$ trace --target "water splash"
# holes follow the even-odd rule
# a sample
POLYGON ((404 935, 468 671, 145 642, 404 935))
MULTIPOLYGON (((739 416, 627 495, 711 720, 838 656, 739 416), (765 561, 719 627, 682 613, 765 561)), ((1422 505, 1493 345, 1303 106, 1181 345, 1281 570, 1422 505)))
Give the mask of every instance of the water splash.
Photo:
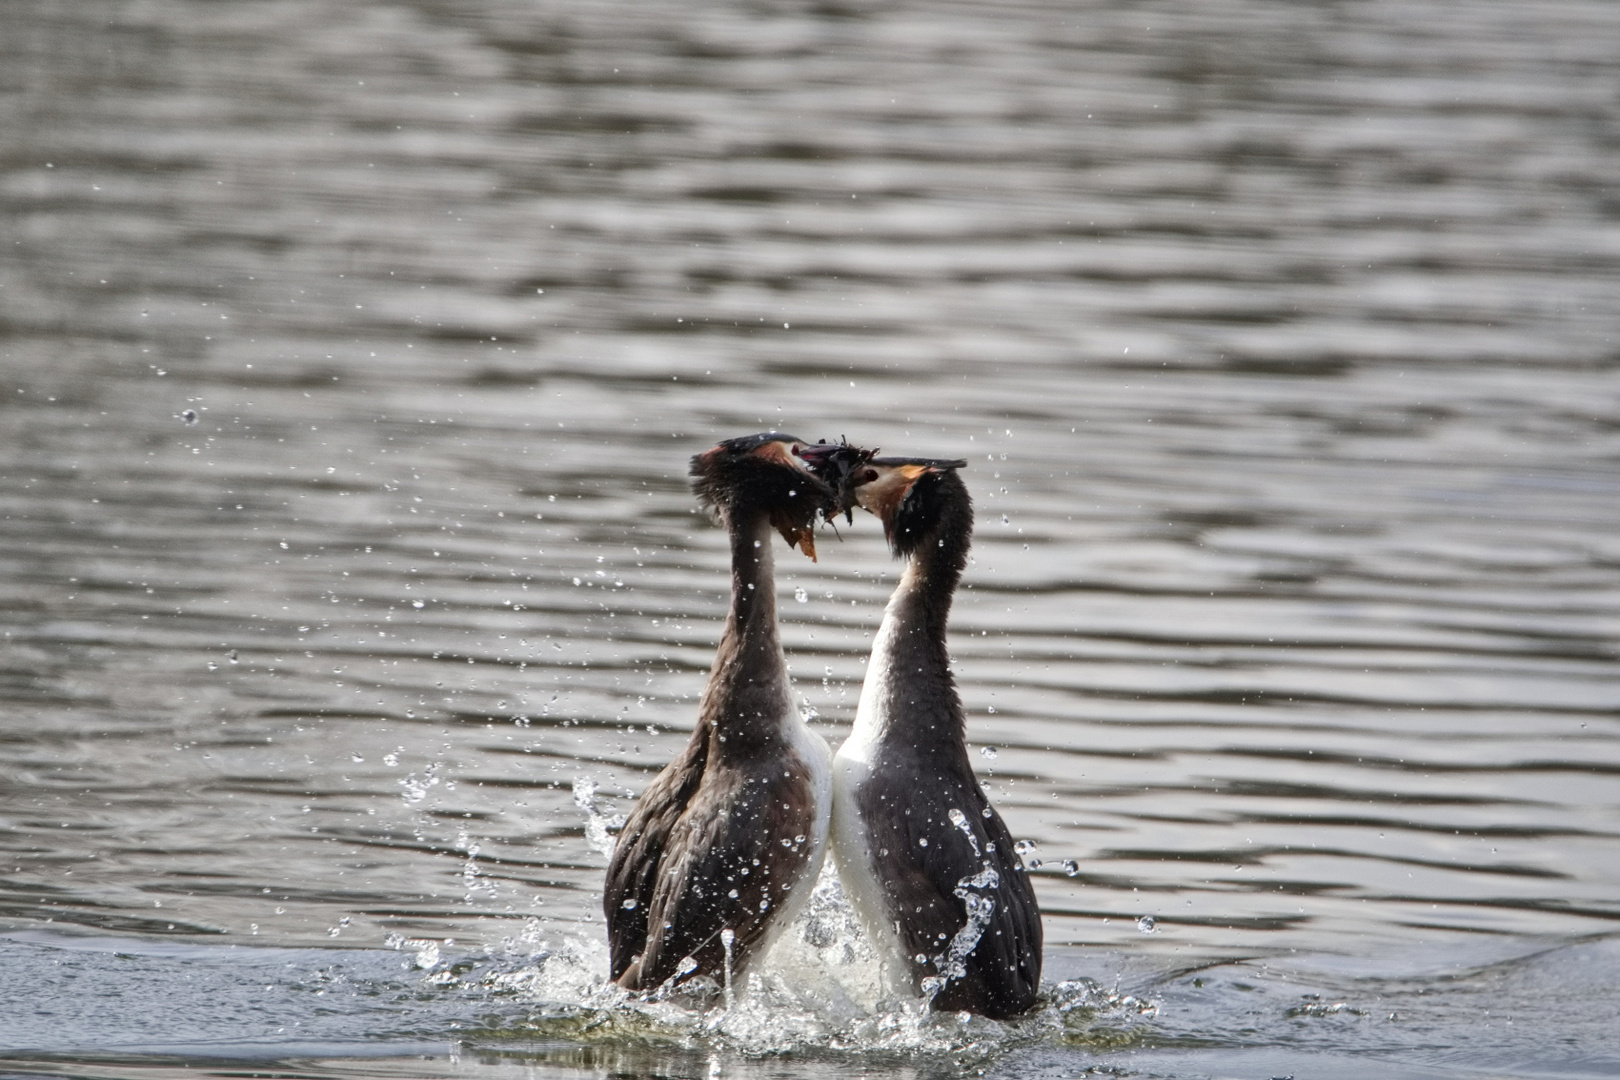
POLYGON ((726 1012, 730 1013, 734 1006, 733 977, 733 950, 735 939, 735 931, 728 927, 722 930, 720 935, 724 951, 724 995, 726 1012))
POLYGON ((963 901, 966 917, 964 924, 953 937, 944 953, 932 959, 939 974, 925 979, 923 985, 926 997, 930 1002, 952 980, 963 978, 966 974, 966 961, 976 947, 993 916, 996 902, 994 897, 973 890, 993 890, 1000 885, 999 873, 987 863, 978 874, 961 879, 952 893, 963 901))
POLYGON ((399 933, 389 933, 384 942, 387 947, 398 950, 410 949, 415 950, 415 955, 412 963, 414 967, 430 972, 439 965, 441 957, 441 942, 433 939, 409 938, 399 933))
MULTIPOLYGON (((989 893, 1000 886, 1000 874, 986 860, 978 873, 961 878, 952 893, 963 901, 965 920, 942 953, 930 958, 938 974, 925 978, 922 983, 925 999, 929 1004, 952 981, 966 976, 966 960, 977 946, 994 915, 996 899, 989 893)), ((968 839, 976 858, 981 856, 980 845, 968 818, 960 809, 953 808, 948 811, 950 822, 968 839)))
MULTIPOLYGON (((1102 989, 1086 980, 1046 988, 1036 1009, 1015 1021, 999 1022, 968 1014, 935 1012, 932 1000, 951 979, 961 977, 995 910, 999 873, 989 864, 958 882, 954 893, 964 903, 966 922, 934 961, 937 971, 920 996, 911 991, 908 977, 887 968, 844 893, 831 860, 823 868, 803 912, 759 962, 737 972, 733 929, 720 932, 726 958, 722 983, 698 975, 696 958, 683 957, 674 976, 651 993, 633 994, 610 981, 608 950, 598 930, 556 927, 535 916, 477 956, 446 955, 453 942, 389 935, 389 947, 416 952, 410 964, 435 991, 497 996, 526 1003, 522 1023, 502 1026, 502 1038, 521 1033, 538 1038, 605 1044, 628 1041, 708 1048, 714 1062, 726 1055, 754 1058, 806 1049, 862 1055, 881 1052, 946 1056, 957 1067, 984 1063, 1032 1041, 1081 1042, 1116 1047, 1141 1036, 1131 1033, 1157 1010, 1153 1003, 1102 989)), ((574 783, 575 805, 602 823, 599 838, 610 851, 609 822, 596 806, 597 783, 584 776, 574 783)), ((971 838, 972 819, 957 811, 951 822, 971 838)))
POLYGON ((573 799, 575 806, 587 815, 585 835, 589 849, 605 857, 611 857, 615 844, 614 833, 625 824, 624 815, 604 815, 597 805, 596 797, 599 785, 594 779, 582 776, 575 779, 572 786, 573 799))
POLYGON ((455 847, 467 854, 462 870, 462 878, 465 891, 463 901, 470 904, 479 899, 479 893, 484 894, 486 898, 493 899, 497 890, 496 882, 483 880, 483 873, 476 859, 482 849, 480 843, 464 830, 459 832, 455 842, 455 847))
POLYGON ((965 835, 971 846, 975 857, 979 857, 981 852, 978 840, 966 816, 960 809, 953 808, 948 811, 949 819, 953 826, 965 835))
POLYGON ((430 790, 441 782, 438 776, 442 763, 435 761, 428 765, 419 779, 414 771, 398 782, 403 789, 402 796, 407 804, 414 805, 422 802, 430 790))
MULTIPOLYGON (((946 1057, 957 1067, 981 1066, 1008 1052, 1038 1042, 1119 1047, 1145 1036, 1157 1005, 1082 979, 1046 987, 1035 1010, 1007 1023, 932 1010, 930 998, 895 989, 845 896, 830 865, 817 882, 805 911, 759 963, 740 974, 728 963, 724 986, 694 975, 697 961, 687 957, 670 983, 648 994, 633 994, 609 981, 606 943, 589 929, 561 929, 534 918, 476 958, 446 956, 447 943, 392 935, 390 947, 417 950, 413 965, 432 989, 525 1002, 524 1020, 501 1027, 501 1039, 517 1035, 597 1044, 634 1043, 706 1048, 714 1062, 731 1056, 749 1059, 803 1050, 858 1055, 861 1061, 873 1052, 946 1057)), ((975 943, 971 900, 969 921, 942 958, 945 969, 969 955, 975 943)), ((959 884, 959 891, 990 905, 977 891, 996 887, 998 876, 988 867, 959 884)), ((722 942, 731 954, 736 937, 722 933, 722 942)))

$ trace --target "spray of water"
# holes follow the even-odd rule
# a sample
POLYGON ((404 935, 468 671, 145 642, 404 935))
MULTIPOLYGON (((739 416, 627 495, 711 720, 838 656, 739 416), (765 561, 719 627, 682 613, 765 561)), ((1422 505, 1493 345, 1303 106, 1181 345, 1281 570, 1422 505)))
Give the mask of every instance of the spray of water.
MULTIPOLYGON (((550 924, 535 917, 476 957, 445 955, 453 943, 392 936, 389 945, 415 955, 407 962, 435 992, 459 992, 527 1001, 528 1015, 522 1026, 535 1037, 610 1044, 616 1041, 666 1042, 673 1047, 708 1046, 714 1055, 766 1056, 810 1048, 823 1052, 947 1055, 956 1067, 986 1062, 1007 1051, 1039 1041, 1087 1042, 1115 1047, 1144 1036, 1154 1003, 1102 989, 1090 979, 1048 986, 1037 1009, 1015 1021, 1002 1023, 967 1014, 933 1012, 932 999, 952 978, 960 978, 993 913, 999 876, 988 864, 958 883, 954 893, 964 903, 966 922, 933 962, 938 972, 921 997, 897 988, 847 900, 830 861, 824 868, 801 915, 761 960, 737 972, 734 931, 721 931, 726 957, 723 984, 696 974, 697 960, 685 957, 666 984, 647 994, 632 994, 608 980, 608 950, 598 927, 550 924)), ((597 808, 595 783, 583 777, 574 784, 575 805, 587 815, 586 841, 599 855, 611 851, 613 820, 597 808)), ((970 821, 951 821, 972 841, 970 821)))
MULTIPOLYGON (((991 892, 1000 885, 999 873, 985 860, 978 873, 960 878, 952 893, 963 902, 965 920, 942 953, 930 958, 938 974, 925 978, 921 985, 928 1004, 953 980, 965 977, 967 959, 978 945, 994 914, 996 901, 991 892)), ((967 840, 975 857, 982 857, 979 841, 967 816, 959 809, 953 808, 947 813, 951 823, 967 840)))
POLYGON ((975 857, 979 857, 981 853, 978 840, 967 817, 960 809, 953 808, 948 811, 948 816, 954 827, 964 834, 971 846, 975 857))
POLYGON ((735 931, 728 927, 721 930, 721 939, 724 951, 724 996, 726 1013, 730 1013, 734 1007, 733 980, 733 950, 735 939, 735 931))
POLYGON ((585 833, 587 845, 591 850, 605 857, 611 857, 615 842, 614 833, 626 823, 622 814, 607 815, 602 813, 597 804, 598 783, 593 779, 581 776, 575 779, 572 786, 573 800, 576 807, 587 815, 585 833))
POLYGON ((960 879, 953 891, 954 895, 963 901, 966 918, 962 927, 955 933, 944 952, 931 959, 939 974, 924 979, 922 985, 927 1000, 931 1003, 950 981, 966 976, 966 961, 980 941, 994 914, 996 898, 973 890, 994 890, 999 884, 999 873, 986 862, 979 873, 960 879))

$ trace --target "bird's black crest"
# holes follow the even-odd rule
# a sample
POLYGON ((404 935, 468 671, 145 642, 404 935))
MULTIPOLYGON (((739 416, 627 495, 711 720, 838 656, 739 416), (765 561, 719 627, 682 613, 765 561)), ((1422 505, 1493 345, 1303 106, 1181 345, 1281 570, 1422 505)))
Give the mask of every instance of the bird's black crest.
POLYGON ((944 534, 960 535, 963 551, 971 533, 972 511, 971 498, 956 471, 956 463, 949 463, 948 467, 932 468, 913 483, 896 510, 891 541, 896 556, 907 557, 914 553, 924 544, 944 534), (944 528, 956 524, 954 519, 965 515, 967 523, 959 528, 944 528))
POLYGON ((815 475, 789 461, 757 452, 773 443, 806 445, 803 440, 781 432, 768 432, 726 440, 692 458, 690 473, 693 492, 705 508, 720 514, 730 513, 733 508, 744 504, 769 509, 780 527, 790 521, 808 528, 818 515, 826 513, 833 502, 833 490, 815 475))

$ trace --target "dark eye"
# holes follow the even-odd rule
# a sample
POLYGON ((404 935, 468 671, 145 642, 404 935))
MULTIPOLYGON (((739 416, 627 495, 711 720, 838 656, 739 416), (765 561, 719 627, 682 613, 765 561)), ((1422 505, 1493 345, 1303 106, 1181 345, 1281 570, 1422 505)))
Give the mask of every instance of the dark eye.
POLYGON ((868 483, 878 479, 878 474, 875 470, 867 469, 863 473, 860 479, 859 483, 868 483))

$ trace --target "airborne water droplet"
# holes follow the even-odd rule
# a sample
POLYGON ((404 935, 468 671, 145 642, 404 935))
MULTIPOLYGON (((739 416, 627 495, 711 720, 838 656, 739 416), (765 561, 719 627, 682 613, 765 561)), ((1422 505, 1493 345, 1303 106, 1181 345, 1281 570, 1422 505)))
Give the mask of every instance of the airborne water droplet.
POLYGON ((795 590, 794 596, 796 601, 800 603, 807 603, 809 598, 806 588, 800 587, 795 590))
POLYGON ((1156 920, 1154 916, 1148 915, 1144 915, 1137 920, 1137 927, 1140 932, 1144 934, 1150 934, 1155 932, 1156 924, 1156 920))
POLYGON ((960 809, 952 808, 948 812, 948 817, 952 825, 966 837, 976 858, 980 853, 979 844, 967 817, 960 809))

